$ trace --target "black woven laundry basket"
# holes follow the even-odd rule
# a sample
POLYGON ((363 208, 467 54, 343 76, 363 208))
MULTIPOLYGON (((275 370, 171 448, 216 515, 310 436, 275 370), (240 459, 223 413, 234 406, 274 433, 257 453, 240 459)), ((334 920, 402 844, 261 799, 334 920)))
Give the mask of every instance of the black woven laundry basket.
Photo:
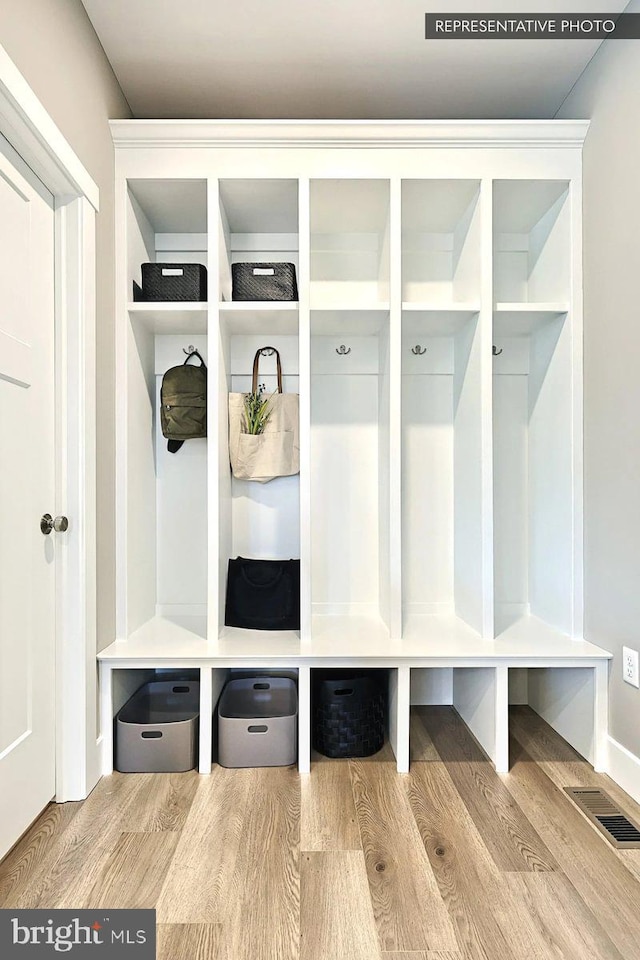
POLYGON ((314 686, 312 729, 313 747, 323 755, 333 758, 353 758, 370 756, 378 752, 384 745, 386 699, 384 690, 377 676, 351 676, 335 679, 318 679, 314 686))
POLYGON ((152 302, 165 301, 207 301, 207 273, 205 265, 194 263, 144 263, 141 265, 142 289, 134 282, 134 301, 152 302))
POLYGON ((259 263, 232 263, 232 300, 247 301, 297 301, 298 297, 295 268, 294 263, 279 262, 259 263))

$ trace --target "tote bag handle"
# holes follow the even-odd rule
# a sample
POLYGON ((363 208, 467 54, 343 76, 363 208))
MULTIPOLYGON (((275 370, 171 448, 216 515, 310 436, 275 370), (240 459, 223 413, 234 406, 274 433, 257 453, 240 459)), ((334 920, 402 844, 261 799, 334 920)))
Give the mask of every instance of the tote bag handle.
POLYGON ((277 368, 277 375, 278 393, 283 394, 282 379, 282 371, 280 355, 276 348, 268 346, 257 349, 253 364, 252 387, 252 393, 256 395, 258 387, 258 379, 259 363, 260 357, 263 351, 270 350, 274 352, 276 356, 277 368))

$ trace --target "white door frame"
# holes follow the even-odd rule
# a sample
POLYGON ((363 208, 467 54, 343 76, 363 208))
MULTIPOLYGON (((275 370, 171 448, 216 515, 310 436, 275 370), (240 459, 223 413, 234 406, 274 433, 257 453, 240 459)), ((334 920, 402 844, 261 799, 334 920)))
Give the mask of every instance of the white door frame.
POLYGON ((95 214, 99 207, 98 188, 4 49, 0 45, 0 131, 55 197, 56 493, 50 512, 66 514, 70 518, 69 537, 57 538, 56 559, 56 801, 84 799, 100 777, 99 749, 96 714, 96 573, 95 372, 95 214))

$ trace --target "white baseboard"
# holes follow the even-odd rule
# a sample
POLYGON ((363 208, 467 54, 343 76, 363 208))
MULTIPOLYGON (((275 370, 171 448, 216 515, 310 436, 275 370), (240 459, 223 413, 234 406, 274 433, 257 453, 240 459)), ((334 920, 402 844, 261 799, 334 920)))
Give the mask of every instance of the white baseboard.
MULTIPOLYGON (((77 771, 78 775, 74 778, 72 782, 59 785, 55 797, 55 803, 62 803, 86 800, 101 778, 102 760, 102 734, 97 739, 93 740, 89 737, 87 743, 87 754, 82 770, 77 771)), ((80 763, 82 758, 78 758, 80 763)))
POLYGON ((640 803, 640 758, 609 736, 607 740, 607 773, 617 784, 637 802, 640 803))

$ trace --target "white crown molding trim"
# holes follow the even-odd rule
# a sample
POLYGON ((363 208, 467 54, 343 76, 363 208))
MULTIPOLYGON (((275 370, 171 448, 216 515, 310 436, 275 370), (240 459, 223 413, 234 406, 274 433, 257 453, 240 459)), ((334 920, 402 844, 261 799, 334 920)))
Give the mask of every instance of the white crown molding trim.
POLYGON ((590 122, 585 120, 469 121, 409 121, 401 120, 379 121, 270 120, 266 121, 146 120, 110 121, 113 140, 117 146, 126 148, 178 146, 182 148, 221 147, 267 147, 394 148, 476 148, 480 147, 547 148, 582 147, 590 122))
POLYGON ((607 774, 627 793, 637 802, 640 803, 640 759, 610 736, 607 739, 608 754, 607 767, 607 774))
POLYGON ((95 210, 99 210, 99 189, 71 147, 2 46, 0 46, 0 125, 6 138, 20 155, 28 158, 28 164, 58 198, 66 194, 75 197, 82 194, 91 204, 95 210))

